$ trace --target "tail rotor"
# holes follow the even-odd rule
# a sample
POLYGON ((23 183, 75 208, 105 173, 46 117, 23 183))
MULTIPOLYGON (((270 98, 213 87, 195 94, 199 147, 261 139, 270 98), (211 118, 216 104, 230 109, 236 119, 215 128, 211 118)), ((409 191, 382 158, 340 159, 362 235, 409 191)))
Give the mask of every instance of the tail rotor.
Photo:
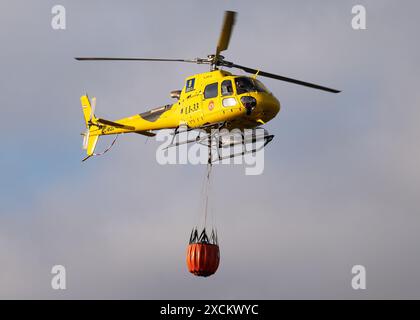
POLYGON ((88 127, 85 131, 86 132, 82 134, 83 136, 83 141, 82 146, 83 150, 87 150, 88 146, 88 142, 90 133, 90 131, 88 127))
POLYGON ((99 128, 97 124, 97 120, 94 113, 96 106, 96 99, 94 96, 92 99, 92 104, 91 102, 87 95, 82 96, 80 100, 81 100, 82 108, 85 121, 86 129, 82 135, 84 136, 83 138, 82 149, 86 150, 87 156, 84 160, 94 155, 94 151, 99 137, 99 133, 95 131, 99 128))

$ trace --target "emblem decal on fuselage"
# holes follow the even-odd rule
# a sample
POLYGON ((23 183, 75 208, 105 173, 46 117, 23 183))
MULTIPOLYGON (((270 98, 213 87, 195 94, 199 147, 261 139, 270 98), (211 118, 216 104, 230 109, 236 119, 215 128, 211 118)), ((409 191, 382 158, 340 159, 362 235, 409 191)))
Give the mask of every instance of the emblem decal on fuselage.
POLYGON ((214 108, 214 102, 212 101, 210 101, 208 105, 208 108, 211 112, 214 108))
POLYGON ((195 78, 190 78, 192 79, 188 79, 186 83, 186 88, 185 92, 189 92, 193 90, 194 90, 195 80, 195 78))

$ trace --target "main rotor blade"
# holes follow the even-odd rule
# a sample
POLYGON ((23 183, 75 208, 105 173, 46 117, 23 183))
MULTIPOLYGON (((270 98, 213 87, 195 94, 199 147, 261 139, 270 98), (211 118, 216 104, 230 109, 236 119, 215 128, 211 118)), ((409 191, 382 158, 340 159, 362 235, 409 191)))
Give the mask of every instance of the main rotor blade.
POLYGON ((266 72, 235 64, 232 64, 228 63, 223 65, 226 65, 224 66, 238 68, 243 70, 246 72, 253 74, 257 74, 257 71, 259 76, 262 76, 275 79, 300 85, 312 88, 329 92, 334 93, 339 93, 342 91, 311 83, 302 81, 295 79, 282 76, 266 72))
POLYGON ((216 56, 219 56, 220 53, 228 48, 229 43, 232 31, 235 20, 236 12, 230 11, 225 11, 224 19, 222 28, 217 47, 216 52, 216 56))
POLYGON ((112 57, 75 57, 76 60, 81 61, 147 61, 162 62, 160 61, 169 62, 185 62, 196 63, 199 61, 196 59, 171 59, 151 58, 132 58, 112 57))

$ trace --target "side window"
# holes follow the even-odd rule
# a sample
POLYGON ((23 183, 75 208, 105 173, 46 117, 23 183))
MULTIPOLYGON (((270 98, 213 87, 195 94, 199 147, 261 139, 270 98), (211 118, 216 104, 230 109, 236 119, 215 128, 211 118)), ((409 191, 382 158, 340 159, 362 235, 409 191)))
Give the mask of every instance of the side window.
POLYGON ((217 97, 218 95, 218 83, 214 83, 206 86, 204 92, 204 97, 205 99, 217 97))
POLYGON ((221 85, 221 95, 223 96, 232 95, 233 93, 233 88, 231 80, 224 80, 221 85))

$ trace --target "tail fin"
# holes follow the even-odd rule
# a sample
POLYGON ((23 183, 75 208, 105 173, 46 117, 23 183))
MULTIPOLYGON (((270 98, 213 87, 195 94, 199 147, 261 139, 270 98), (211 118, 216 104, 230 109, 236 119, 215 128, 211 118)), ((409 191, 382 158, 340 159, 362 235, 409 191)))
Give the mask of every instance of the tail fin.
POLYGON ((94 155, 95 148, 98 140, 99 136, 98 134, 91 134, 91 132, 98 129, 97 123, 97 119, 94 114, 96 102, 96 98, 92 98, 92 104, 91 104, 87 95, 85 95, 80 98, 86 126, 86 130, 84 134, 83 145, 83 149, 86 150, 87 157, 82 160, 83 161, 87 160, 90 157, 94 155))
POLYGON ((96 103, 96 99, 94 96, 92 99, 92 106, 87 95, 85 95, 80 98, 82 106, 84 117, 86 125, 93 121, 91 120, 96 120, 96 118, 94 114, 95 110, 96 103))

